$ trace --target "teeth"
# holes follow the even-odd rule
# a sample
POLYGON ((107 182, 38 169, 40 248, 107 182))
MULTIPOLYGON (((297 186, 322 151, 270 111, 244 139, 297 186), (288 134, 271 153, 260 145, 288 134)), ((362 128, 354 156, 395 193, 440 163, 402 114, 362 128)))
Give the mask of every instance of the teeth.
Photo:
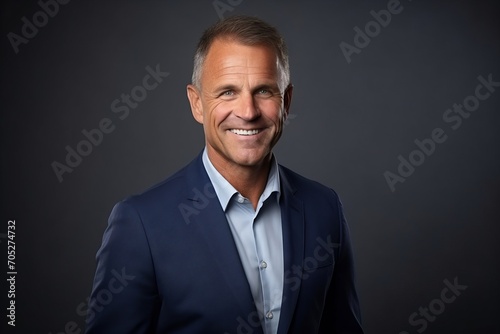
POLYGON ((246 136, 250 135, 254 135, 260 132, 258 131, 260 130, 250 130, 236 129, 232 129, 230 131, 238 135, 242 135, 246 136))

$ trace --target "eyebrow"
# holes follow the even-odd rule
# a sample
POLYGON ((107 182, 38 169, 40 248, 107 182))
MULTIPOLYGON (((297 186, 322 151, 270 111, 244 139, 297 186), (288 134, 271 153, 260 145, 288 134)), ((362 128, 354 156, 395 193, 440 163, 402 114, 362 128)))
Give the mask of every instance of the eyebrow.
POLYGON ((266 89, 272 91, 279 91, 279 85, 277 84, 261 84, 254 88, 253 91, 257 91, 262 89, 266 89))
POLYGON ((232 84, 224 84, 224 85, 216 87, 214 90, 215 93, 221 93, 225 91, 232 90, 236 91, 239 88, 236 85, 232 84))
MULTIPOLYGON (((275 92, 280 91, 279 89, 279 85, 274 83, 265 83, 258 85, 252 89, 252 92, 255 92, 261 89, 266 89, 275 92)), ((236 85, 232 84, 223 84, 223 85, 216 87, 213 92, 217 94, 227 91, 231 90, 234 91, 238 91, 239 89, 240 88, 236 85)))

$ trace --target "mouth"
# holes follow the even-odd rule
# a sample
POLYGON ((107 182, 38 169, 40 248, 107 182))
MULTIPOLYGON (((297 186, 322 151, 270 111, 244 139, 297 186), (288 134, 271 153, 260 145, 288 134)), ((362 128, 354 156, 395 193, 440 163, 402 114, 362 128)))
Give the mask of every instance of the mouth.
POLYGON ((253 129, 249 130, 241 129, 230 129, 229 131, 237 135, 245 136, 249 136, 258 134, 258 133, 262 131, 259 129, 253 129))

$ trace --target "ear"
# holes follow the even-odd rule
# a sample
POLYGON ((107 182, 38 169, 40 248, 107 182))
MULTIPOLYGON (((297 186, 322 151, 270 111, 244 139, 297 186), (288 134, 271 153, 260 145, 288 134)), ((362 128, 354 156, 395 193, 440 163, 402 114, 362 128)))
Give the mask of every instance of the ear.
POLYGON ((292 96, 293 92, 293 85, 290 83, 285 90, 284 95, 284 113, 285 121, 289 114, 289 110, 291 105, 292 96))
POLYGON ((198 123, 203 124, 203 112, 201 100, 200 93, 194 85, 190 84, 186 86, 187 92, 187 96, 190 103, 192 114, 194 118, 198 123))

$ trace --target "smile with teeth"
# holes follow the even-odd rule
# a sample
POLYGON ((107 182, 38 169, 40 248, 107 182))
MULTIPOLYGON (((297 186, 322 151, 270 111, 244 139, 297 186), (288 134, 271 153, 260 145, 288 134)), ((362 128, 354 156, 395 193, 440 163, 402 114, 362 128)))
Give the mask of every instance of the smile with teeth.
POLYGON ((247 136, 254 135, 260 132, 260 130, 256 129, 251 130, 237 129, 230 129, 231 132, 235 134, 240 135, 247 136))

